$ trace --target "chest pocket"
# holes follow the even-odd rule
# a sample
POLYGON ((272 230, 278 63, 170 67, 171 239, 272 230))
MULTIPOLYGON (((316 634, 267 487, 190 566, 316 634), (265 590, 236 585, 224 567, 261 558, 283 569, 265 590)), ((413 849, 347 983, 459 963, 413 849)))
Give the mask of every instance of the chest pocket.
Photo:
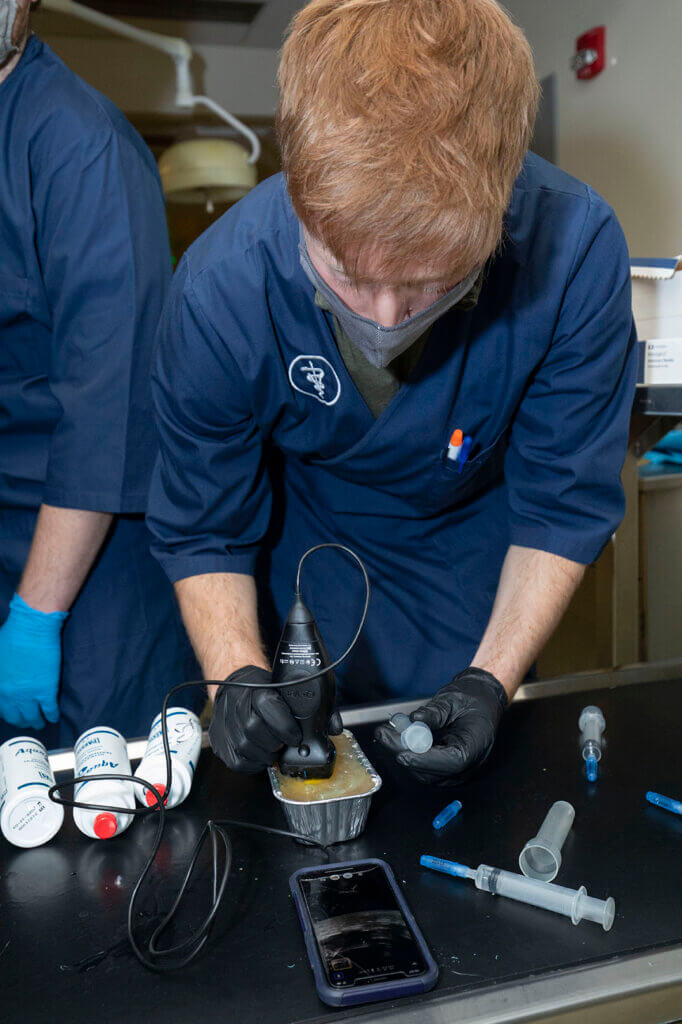
POLYGON ((436 460, 430 475, 430 490, 425 496, 425 503, 433 513, 443 513, 452 508, 463 505, 474 497, 483 493, 502 478, 504 469, 504 459, 508 441, 506 432, 502 432, 493 443, 477 453, 473 458, 468 459, 460 474, 454 461, 447 458, 447 450, 442 451, 436 460))

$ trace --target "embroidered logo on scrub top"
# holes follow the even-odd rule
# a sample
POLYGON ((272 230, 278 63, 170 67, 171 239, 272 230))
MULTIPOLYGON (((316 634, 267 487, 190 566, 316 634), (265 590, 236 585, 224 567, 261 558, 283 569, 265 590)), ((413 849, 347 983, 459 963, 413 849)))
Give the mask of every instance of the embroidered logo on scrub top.
POLYGON ((298 391, 313 397, 329 407, 337 402, 341 392, 341 387, 339 379, 332 365, 324 357, 317 355, 302 355, 295 358, 290 364, 288 374, 292 386, 298 391))

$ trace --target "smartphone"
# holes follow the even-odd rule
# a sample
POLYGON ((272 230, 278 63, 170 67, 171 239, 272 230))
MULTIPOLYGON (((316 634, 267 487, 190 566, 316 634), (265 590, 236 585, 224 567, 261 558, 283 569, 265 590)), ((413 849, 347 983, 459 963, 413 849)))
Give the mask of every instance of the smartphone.
POLYGON ((322 1001, 332 1006, 348 1006, 422 993, 432 989, 438 979, 438 968, 408 907, 388 864, 379 858, 298 870, 290 877, 290 887, 303 931, 308 956, 314 973, 317 991, 322 1001))

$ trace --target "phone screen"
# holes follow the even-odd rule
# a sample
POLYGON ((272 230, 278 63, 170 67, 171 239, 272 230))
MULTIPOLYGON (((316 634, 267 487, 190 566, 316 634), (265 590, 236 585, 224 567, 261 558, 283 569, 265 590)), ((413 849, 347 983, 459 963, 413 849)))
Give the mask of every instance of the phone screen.
POLYGON ((418 976, 427 971, 427 964, 382 868, 374 864, 361 864, 341 871, 322 872, 300 877, 299 884, 310 915, 319 952, 330 985, 336 988, 356 987, 388 980, 418 976))

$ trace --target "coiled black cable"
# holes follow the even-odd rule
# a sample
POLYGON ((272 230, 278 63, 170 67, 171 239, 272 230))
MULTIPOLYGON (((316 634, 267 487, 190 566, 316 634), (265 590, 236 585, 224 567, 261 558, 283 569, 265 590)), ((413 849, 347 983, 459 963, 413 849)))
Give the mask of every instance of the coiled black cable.
MULTIPOLYGON (((328 847, 312 837, 254 823, 231 819, 208 820, 204 826, 190 858, 184 877, 170 908, 152 934, 143 951, 135 936, 134 924, 136 900, 157 856, 163 836, 167 812, 162 794, 148 781, 132 775, 121 774, 87 774, 50 787, 47 794, 52 801, 67 807, 101 811, 122 812, 134 816, 147 816, 158 811, 158 821, 152 848, 131 893, 127 918, 127 934, 133 952, 143 966, 155 972, 166 973, 184 967, 196 957, 207 941, 227 887, 232 865, 232 844, 227 828, 241 828, 295 840, 320 850, 329 856, 328 847), (211 893, 208 913, 188 938, 177 944, 161 948, 158 942, 175 917, 191 880, 204 845, 209 838, 211 843, 211 893), (140 785, 153 794, 155 802, 150 806, 131 809, 83 802, 58 795, 61 789, 84 782, 114 779, 140 785), (223 855, 221 865, 221 843, 223 855)), ((324 543, 313 547, 304 553, 299 562, 296 579, 296 595, 300 595, 300 581, 302 566, 309 555, 323 548, 336 548, 350 555, 360 567, 365 587, 364 607, 358 627, 350 643, 342 655, 329 665, 315 672, 276 686, 283 688, 316 678, 334 669, 350 654, 358 640, 366 619, 370 596, 370 585, 365 567, 358 555, 346 546, 335 543, 324 543)), ((230 685, 256 689, 273 688, 271 683, 240 682, 221 680, 191 680, 172 687, 165 696, 161 712, 161 728, 166 769, 166 793, 170 793, 172 782, 172 764, 167 726, 167 711, 170 699, 179 691, 188 687, 215 685, 230 685)))

